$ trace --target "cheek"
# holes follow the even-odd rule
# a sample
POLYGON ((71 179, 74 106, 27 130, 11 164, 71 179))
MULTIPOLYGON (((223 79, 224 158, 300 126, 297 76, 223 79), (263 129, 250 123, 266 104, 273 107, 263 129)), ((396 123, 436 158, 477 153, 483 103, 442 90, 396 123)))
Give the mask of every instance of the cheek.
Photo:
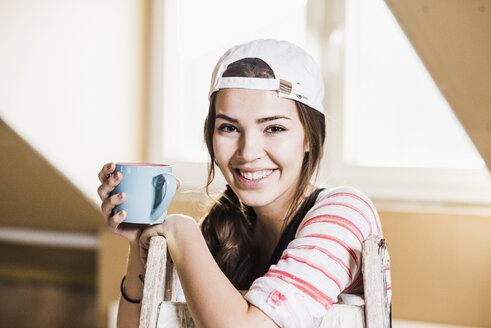
POLYGON ((274 140, 268 147, 273 150, 275 154, 285 159, 290 158, 290 161, 295 161, 300 155, 303 159, 303 154, 305 151, 305 147, 304 143, 303 138, 299 137, 291 137, 283 139, 279 142, 274 140))
POLYGON ((304 144, 302 140, 289 140, 288 142, 278 143, 270 146, 272 150, 269 154, 273 161, 287 169, 300 170, 301 164, 302 164, 305 152, 304 149, 304 144))
POLYGON ((232 140, 218 136, 214 135, 213 139, 213 143, 214 155, 216 160, 219 164, 222 163, 226 162, 232 157, 233 153, 233 144, 232 140))
POLYGON ((221 153, 220 151, 221 149, 220 144, 216 137, 214 135, 212 140, 213 146, 213 151, 215 159, 215 160, 219 162, 221 157, 221 153))

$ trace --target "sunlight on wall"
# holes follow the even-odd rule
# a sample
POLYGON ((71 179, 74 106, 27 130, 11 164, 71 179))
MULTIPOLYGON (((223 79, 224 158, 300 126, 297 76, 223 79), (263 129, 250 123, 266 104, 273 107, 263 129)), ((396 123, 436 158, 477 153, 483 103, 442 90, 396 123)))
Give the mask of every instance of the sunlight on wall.
POLYGON ((0 116, 87 195, 96 200, 97 174, 104 162, 123 160, 139 160, 141 146, 140 129, 142 102, 142 24, 141 3, 126 1, 96 1, 68 2, 52 0, 37 2, 19 2, 11 0, 0 2, 0 99, 0 116))

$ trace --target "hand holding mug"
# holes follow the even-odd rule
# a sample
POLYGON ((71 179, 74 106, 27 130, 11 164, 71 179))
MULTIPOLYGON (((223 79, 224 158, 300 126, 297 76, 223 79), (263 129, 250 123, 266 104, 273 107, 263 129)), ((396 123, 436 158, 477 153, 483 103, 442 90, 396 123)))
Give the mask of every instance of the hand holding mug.
POLYGON ((176 179, 172 173, 172 166, 168 165, 158 164, 118 163, 114 172, 119 173, 124 177, 111 193, 111 195, 116 195, 122 193, 126 194, 127 200, 123 203, 118 204, 113 210, 113 215, 123 210, 127 213, 124 223, 147 224, 155 224, 162 223, 165 219, 168 207, 175 194, 177 187, 177 183, 176 179))
POLYGON ((99 179, 102 184, 98 189, 98 193, 102 201, 101 207, 103 215, 110 230, 117 234, 129 239, 133 243, 137 243, 141 230, 149 224, 161 223, 165 219, 168 206, 176 191, 178 183, 172 174, 172 166, 167 165, 124 163, 118 164, 110 163, 105 165, 99 173, 99 179))

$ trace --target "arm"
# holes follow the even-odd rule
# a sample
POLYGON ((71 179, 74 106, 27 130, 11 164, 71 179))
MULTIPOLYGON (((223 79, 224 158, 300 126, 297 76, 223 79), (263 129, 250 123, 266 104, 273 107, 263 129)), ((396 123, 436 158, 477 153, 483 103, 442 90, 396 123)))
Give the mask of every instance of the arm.
POLYGON ((255 280, 245 297, 252 304, 260 308, 284 328, 312 327, 316 325, 338 299, 339 294, 348 291, 363 290, 360 265, 362 243, 372 230, 377 229, 378 216, 371 202, 365 196, 353 189, 346 187, 323 191, 318 197, 315 204, 306 214, 296 232, 295 239, 290 242, 276 265, 272 266, 264 276, 255 280))
MULTIPOLYGON (((141 300, 143 296, 143 285, 139 278, 140 274, 144 275, 144 269, 143 264, 139 255, 139 246, 130 244, 130 248, 125 282, 123 287, 126 295, 133 300, 141 300)), ((117 319, 117 328, 123 328, 138 327, 139 325, 140 312, 141 308, 141 303, 136 304, 126 301, 121 295, 119 303, 119 307, 117 319)))
POLYGON ((209 251, 199 228, 194 219, 181 215, 171 215, 161 224, 150 228, 144 231, 140 240, 140 245, 144 250, 148 249, 150 237, 157 235, 162 235, 167 239, 168 248, 181 282, 191 315, 198 327, 278 327, 271 319, 259 309, 249 304, 235 288, 220 269, 209 251))

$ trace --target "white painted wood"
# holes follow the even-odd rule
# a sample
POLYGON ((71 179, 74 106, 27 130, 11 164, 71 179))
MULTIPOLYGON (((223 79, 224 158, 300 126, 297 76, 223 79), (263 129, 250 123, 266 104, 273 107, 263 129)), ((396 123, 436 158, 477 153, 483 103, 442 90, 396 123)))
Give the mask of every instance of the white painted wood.
POLYGON ((364 310, 363 306, 352 305, 344 304, 334 304, 329 310, 325 316, 317 323, 316 322, 316 327, 321 328, 365 328, 365 317, 364 310))
MULTIPOLYGON (((315 326, 319 328, 364 328, 365 326, 364 310, 363 306, 343 304, 334 304, 326 316, 318 319, 315 326)), ((156 328, 194 328, 195 326, 190 315, 186 304, 181 302, 168 302, 164 301, 160 305, 158 322, 156 328)))
POLYGON ((158 318, 158 314, 159 306, 164 299, 164 288, 166 281, 165 271, 167 259, 167 245, 164 237, 157 236, 151 238, 146 265, 146 269, 142 303, 140 315, 140 328, 154 328, 158 318))
POLYGON ((160 304, 160 308, 158 321, 156 325, 157 328, 194 328, 195 326, 187 307, 186 303, 178 302, 169 302, 165 301, 160 304))
POLYGON ((386 288, 385 267, 386 267, 384 259, 385 251, 385 240, 375 235, 371 235, 363 242, 362 259, 362 267, 364 288, 366 328, 389 328, 389 320, 386 288))
POLYGON ((180 288, 179 278, 175 269, 171 257, 167 252, 166 264, 164 268, 165 272, 165 286, 164 301, 169 301, 176 302, 178 301, 177 294, 180 288))

